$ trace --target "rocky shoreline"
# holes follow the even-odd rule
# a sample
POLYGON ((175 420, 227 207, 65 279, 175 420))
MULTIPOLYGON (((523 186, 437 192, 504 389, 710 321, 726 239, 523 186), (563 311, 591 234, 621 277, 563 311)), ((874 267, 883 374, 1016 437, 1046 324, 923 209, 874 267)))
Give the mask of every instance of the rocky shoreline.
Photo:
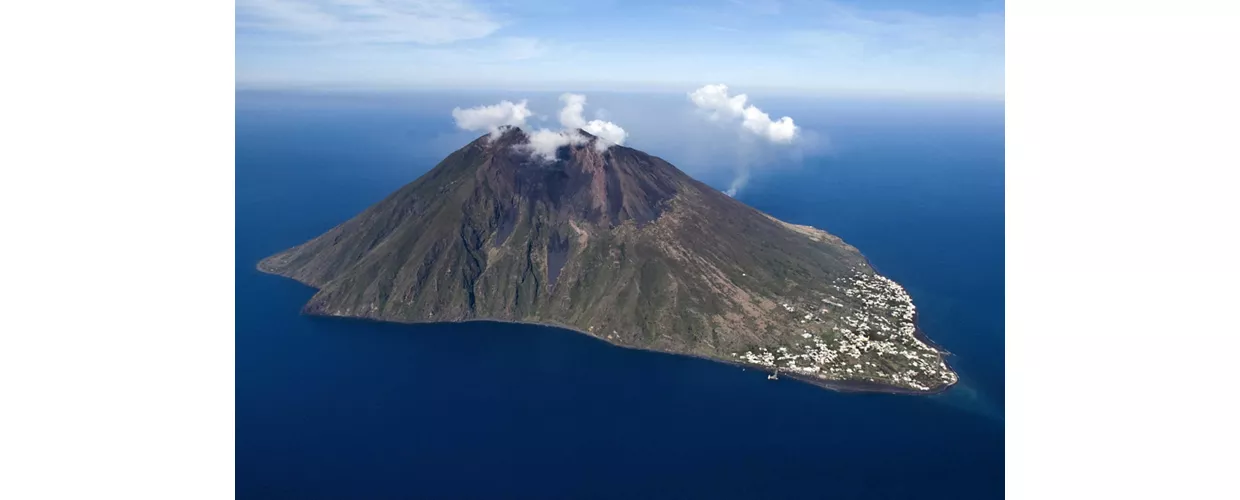
MULTIPOLYGON (((602 336, 567 325, 550 322, 517 321, 489 318, 475 318, 453 321, 417 321, 395 320, 343 315, 326 314, 304 310, 300 313, 311 316, 383 323, 413 325, 436 325, 474 322, 539 326, 559 329, 583 335, 615 347, 640 351, 651 352, 695 358, 747 369, 752 368, 758 371, 769 372, 768 368, 734 360, 698 354, 654 349, 621 344, 602 336)), ((875 393, 905 395, 930 395, 939 394, 953 387, 954 383, 930 390, 924 391, 913 390, 896 386, 860 380, 831 380, 784 371, 778 374, 782 377, 841 393, 875 393)), ((256 266, 257 270, 269 275, 285 277, 263 267, 260 261, 256 266)), ((938 349, 937 345, 925 338, 919 329, 920 340, 938 349)), ((293 279, 309 288, 317 290, 318 288, 299 280, 293 279)))

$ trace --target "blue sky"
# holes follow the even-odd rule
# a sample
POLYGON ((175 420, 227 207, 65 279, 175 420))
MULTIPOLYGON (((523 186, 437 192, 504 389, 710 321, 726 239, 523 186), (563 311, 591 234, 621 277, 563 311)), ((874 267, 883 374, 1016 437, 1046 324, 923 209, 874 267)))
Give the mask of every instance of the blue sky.
POLYGON ((819 93, 929 94, 1002 97, 1004 85, 1004 17, 1002 0, 878 0, 843 2, 816 0, 579 1, 575 0, 238 0, 236 20, 236 78, 239 87, 449 88, 560 90, 683 90, 716 82, 747 90, 764 89, 819 93))

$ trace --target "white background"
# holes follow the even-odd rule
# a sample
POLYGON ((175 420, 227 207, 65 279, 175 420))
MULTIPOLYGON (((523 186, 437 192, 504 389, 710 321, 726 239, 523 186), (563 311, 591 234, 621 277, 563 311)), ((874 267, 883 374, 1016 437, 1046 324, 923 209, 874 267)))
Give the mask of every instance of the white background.
MULTIPOLYGON (((0 498, 227 498, 233 495, 234 86, 233 6, 226 2, 10 2, 0 16, 0 187, 0 315, 0 498)), ((1007 2, 1007 277, 1007 484, 1011 498, 1234 498, 1240 368, 1237 274, 1237 170, 1239 13, 1234 2, 1051 1, 1022 0, 1007 2)))

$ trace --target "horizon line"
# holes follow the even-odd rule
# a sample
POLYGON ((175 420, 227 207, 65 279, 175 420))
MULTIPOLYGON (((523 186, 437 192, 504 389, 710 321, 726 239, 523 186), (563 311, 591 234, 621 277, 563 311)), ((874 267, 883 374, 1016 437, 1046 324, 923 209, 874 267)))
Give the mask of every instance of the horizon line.
MULTIPOLYGON (((682 93, 712 82, 669 84, 632 84, 620 86, 595 82, 566 82, 560 85, 538 84, 518 84, 501 87, 488 86, 415 83, 400 83, 380 84, 265 82, 249 82, 235 81, 234 93, 274 91, 318 93, 347 93, 352 92, 383 93, 456 92, 466 93, 487 92, 533 92, 537 93, 586 92, 647 94, 682 93)), ((940 91, 917 91, 886 89, 812 88, 770 86, 743 86, 744 93, 759 93, 769 96, 887 98, 918 98, 1005 102, 1005 94, 940 91)))

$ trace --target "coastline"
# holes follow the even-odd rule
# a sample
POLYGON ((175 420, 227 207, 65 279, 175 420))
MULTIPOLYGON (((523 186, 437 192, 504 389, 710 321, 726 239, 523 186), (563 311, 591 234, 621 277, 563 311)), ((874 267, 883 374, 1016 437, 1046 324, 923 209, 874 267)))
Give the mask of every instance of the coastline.
MULTIPOLYGON (((914 311, 913 323, 916 328, 914 332, 914 337, 943 354, 946 355, 954 355, 945 348, 928 337, 919 325, 919 313, 914 311)), ((868 267, 876 274, 880 276, 887 277, 863 254, 860 255, 868 267)))
MULTIPOLYGON (((454 321, 409 321, 371 318, 358 316, 348 316, 305 312, 303 308, 299 313, 311 316, 394 324, 419 325, 451 324, 472 322, 529 325, 561 329, 583 335, 615 347, 634 350, 695 358, 729 365, 745 369, 752 368, 762 372, 769 372, 763 367, 741 363, 731 360, 690 353, 654 349, 620 344, 586 331, 567 325, 550 322, 522 321, 488 318, 473 318, 454 321)), ((928 391, 916 391, 883 384, 865 381, 845 381, 825 380, 785 371, 785 377, 822 388, 841 393, 873 393, 927 396, 939 394, 955 386, 959 381, 928 391)), ((254 268, 265 274, 289 279, 315 290, 320 288, 304 282, 263 268, 261 259, 254 268)), ((921 340, 944 354, 944 363, 949 352, 943 350, 935 343, 921 340)), ((914 335, 925 336, 918 327, 914 335)), ((916 326, 917 318, 915 313, 914 323, 916 326)))
MULTIPOLYGON (((942 388, 935 391, 919 392, 915 394, 939 394, 957 385, 960 381, 960 374, 955 367, 952 366, 950 359, 954 354, 941 345, 932 340, 920 327, 920 312, 914 311, 913 323, 915 328, 913 335, 916 339, 924 343, 937 351, 941 354, 944 365, 956 375, 957 381, 942 388)), ((861 254, 862 258, 868 267, 876 274, 886 277, 864 254, 861 254)))

